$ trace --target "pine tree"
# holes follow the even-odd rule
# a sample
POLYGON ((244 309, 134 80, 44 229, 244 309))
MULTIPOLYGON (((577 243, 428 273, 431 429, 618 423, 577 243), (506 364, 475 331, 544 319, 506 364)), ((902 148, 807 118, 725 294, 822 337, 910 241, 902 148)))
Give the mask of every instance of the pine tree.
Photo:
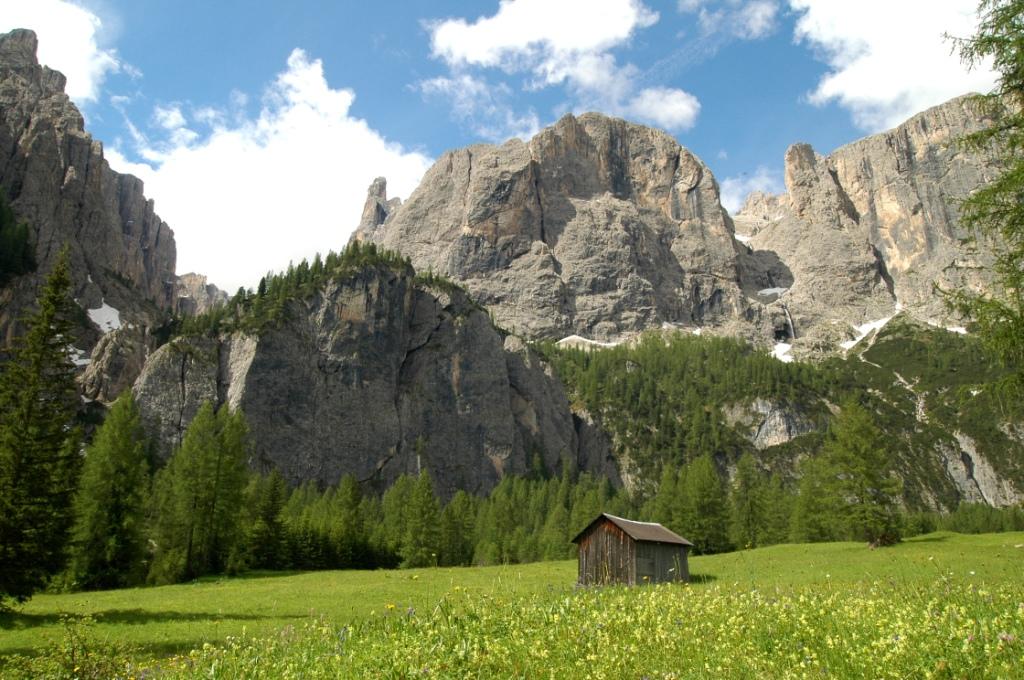
POLYGON ((401 559, 403 545, 409 505, 412 494, 415 478, 408 475, 401 475, 384 494, 381 501, 381 520, 374 529, 372 543, 376 551, 383 556, 389 555, 401 559))
POLYGON ((763 544, 764 520, 764 500, 761 479, 752 455, 748 452, 739 459, 730 498, 731 516, 730 530, 733 543, 742 548, 752 548, 763 544))
POLYGON ((808 458, 800 466, 801 475, 798 494, 794 504, 790 536, 794 542, 818 542, 838 540, 841 536, 838 528, 840 507, 841 503, 832 484, 833 480, 826 462, 820 458, 808 458))
POLYGON ((433 566, 437 564, 437 556, 440 546, 439 520, 441 512, 433 490, 433 484, 428 473, 424 468, 416 479, 410 495, 403 543, 401 549, 402 567, 418 567, 433 566))
POLYGON ((363 520, 360 513, 362 495, 355 477, 351 475, 344 475, 339 483, 330 506, 331 518, 331 537, 338 560, 338 567, 347 568, 369 566, 368 543, 363 520))
POLYGON ((472 562, 474 542, 474 530, 476 522, 477 505, 472 495, 460 490, 452 498, 442 511, 440 525, 439 565, 446 566, 468 565, 472 562))
POLYGON ((0 286, 4 285, 11 278, 34 270, 35 266, 34 255, 27 224, 18 222, 6 199, 6 192, 0 188, 0 286))
POLYGON ((728 504, 726 491, 710 456, 705 454, 693 461, 689 466, 686 479, 687 511, 691 518, 689 528, 684 536, 694 543, 695 551, 700 554, 723 552, 731 548, 728 537, 728 504))
POLYGON ((201 407, 187 428, 181 447, 173 454, 166 467, 158 473, 154 485, 156 551, 149 579, 158 583, 192 579, 205 574, 219 572, 228 567, 239 545, 242 494, 246 481, 247 443, 247 427, 240 411, 232 412, 225 406, 215 413, 212 403, 207 402, 201 407))
POLYGON ((780 478, 773 474, 763 489, 764 531, 760 545, 770 545, 783 543, 789 540, 795 495, 785 488, 780 478))
POLYGON ((901 491, 901 480, 895 476, 886 436, 873 422, 869 413, 857 403, 852 401, 845 404, 840 415, 834 423, 829 440, 825 444, 823 454, 831 467, 837 496, 852 535, 875 545, 890 545, 900 540, 899 495, 901 491))
POLYGON ((552 510, 543 527, 540 539, 540 548, 542 560, 560 560, 569 558, 573 554, 574 546, 569 542, 572 537, 568 535, 569 513, 562 504, 556 504, 552 510))
POLYGON ((126 391, 113 405, 105 421, 97 430, 93 441, 87 450, 74 506, 75 523, 71 536, 71 556, 68 577, 70 586, 83 589, 101 589, 125 587, 137 584, 144 580, 146 564, 145 505, 148 499, 150 479, 146 440, 136 405, 130 391, 126 391))
POLYGON ((673 528, 676 513, 674 507, 677 497, 677 482, 678 474, 674 466, 667 462, 663 466, 660 482, 658 486, 657 491, 650 504, 650 516, 652 521, 659 523, 669 528, 673 528))
POLYGON ((991 240, 996 252, 994 267, 996 290, 981 294, 961 290, 951 295, 951 304, 976 322, 979 333, 996 355, 1015 370, 1006 386, 1018 405, 1024 391, 1024 199, 1024 43, 1024 0, 982 0, 979 4, 979 21, 977 33, 969 38, 956 40, 962 59, 970 66, 990 63, 999 76, 994 91, 974 98, 975 104, 995 121, 993 125, 966 138, 966 145, 972 148, 996 148, 1000 154, 998 167, 1002 171, 998 178, 971 195, 962 205, 962 222, 973 234, 991 240))
POLYGON ((69 357, 75 306, 69 294, 71 284, 66 249, 59 256, 40 293, 37 312, 25 321, 26 331, 0 372, 0 607, 7 598, 20 602, 45 585, 48 578, 65 567, 67 535, 72 522, 72 504, 81 462, 79 451, 79 431, 75 421, 78 404, 73 365, 69 357))
POLYGON ((247 566, 259 569, 281 569, 287 566, 286 534, 282 516, 282 512, 287 499, 287 490, 284 480, 276 469, 266 476, 253 476, 245 495, 248 514, 245 534, 246 560, 247 566))

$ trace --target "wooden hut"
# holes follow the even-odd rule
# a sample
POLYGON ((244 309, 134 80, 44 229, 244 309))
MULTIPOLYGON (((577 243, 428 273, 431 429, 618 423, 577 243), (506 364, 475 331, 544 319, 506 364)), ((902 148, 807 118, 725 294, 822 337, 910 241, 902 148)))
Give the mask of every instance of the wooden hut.
POLYGON ((640 583, 651 583, 689 580, 687 557, 692 543, 657 523, 638 522, 602 513, 572 540, 579 545, 579 585, 618 583, 633 585, 640 583))

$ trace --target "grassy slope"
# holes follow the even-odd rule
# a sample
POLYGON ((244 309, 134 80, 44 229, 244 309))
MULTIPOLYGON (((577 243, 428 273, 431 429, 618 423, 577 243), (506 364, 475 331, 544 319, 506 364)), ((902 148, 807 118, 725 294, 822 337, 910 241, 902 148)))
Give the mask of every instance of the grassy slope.
MULTIPOLYGON (((537 594, 568 592, 576 579, 574 561, 499 567, 359 572, 318 572, 217 580, 178 586, 89 593, 36 596, 12 617, 0 620, 0 655, 36 652, 62 637, 61 614, 94 618, 93 632, 99 639, 123 641, 145 655, 164 655, 223 641, 227 635, 263 635, 290 625, 298 628, 319 616, 335 624, 357 621, 394 610, 424 610, 458 587, 472 597, 497 596, 511 600, 537 594)), ((970 536, 939 532, 912 539, 894 548, 871 550, 854 543, 780 546, 691 559, 696 588, 791 587, 846 584, 882 580, 924 589, 944 575, 978 584, 1001 584, 1024 591, 1024 532, 970 536)))
POLYGON ((202 581, 198 583, 148 588, 36 596, 17 613, 0 619, 0 654, 30 653, 58 640, 62 634, 61 615, 92 617, 94 633, 103 638, 121 641, 149 655, 159 656, 186 651, 243 632, 259 635, 321 617, 339 623, 359 620, 384 611, 387 605, 422 607, 431 605, 456 586, 471 592, 504 592, 523 596, 548 589, 549 584, 563 586, 571 584, 576 576, 574 562, 546 562, 520 566, 362 571, 331 571, 288 574, 278 573, 202 581))

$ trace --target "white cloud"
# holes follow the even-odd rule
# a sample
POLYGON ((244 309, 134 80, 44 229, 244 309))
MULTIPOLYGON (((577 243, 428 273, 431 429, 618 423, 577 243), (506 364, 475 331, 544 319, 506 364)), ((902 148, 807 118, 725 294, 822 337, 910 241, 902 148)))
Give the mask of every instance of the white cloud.
MULTIPOLYGON (((328 87, 320 60, 310 60, 302 50, 294 50, 285 69, 267 89, 261 111, 254 118, 236 110, 216 116, 203 108, 193 115, 176 106, 159 108, 154 113, 155 129, 164 137, 158 142, 139 136, 137 152, 147 163, 133 163, 119 150, 107 149, 107 158, 115 169, 135 174, 145 181, 147 195, 155 200, 157 211, 175 230, 178 253, 178 271, 204 272, 219 286, 232 291, 240 286, 253 287, 267 270, 284 268, 290 262, 344 246, 361 213, 367 187, 375 176, 387 176, 390 194, 408 197, 429 165, 429 158, 388 142, 365 122, 350 115, 353 91, 328 87), (191 121, 211 125, 213 129, 201 137, 187 127, 191 121), (184 129, 196 137, 181 136, 184 129)), ((239 92, 232 97, 236 105, 247 100, 239 92)))
POLYGON ((480 18, 470 25, 463 19, 451 19, 431 24, 433 54, 454 66, 470 65, 516 69, 523 60, 531 60, 539 56, 542 60, 571 59, 572 55, 604 51, 627 41, 636 29, 650 26, 657 22, 658 14, 648 9, 638 0, 503 0, 494 16, 480 18))
POLYGON ((512 93, 509 87, 502 83, 491 85, 486 80, 467 74, 462 74, 451 77, 439 77, 419 82, 418 87, 426 97, 441 96, 451 100, 453 115, 469 124, 477 135, 493 142, 502 142, 512 136, 527 140, 539 131, 540 123, 536 113, 531 110, 523 114, 517 114, 509 103, 512 93))
POLYGON ((705 35, 724 34, 734 38, 749 40, 762 38, 774 32, 777 26, 777 19, 779 8, 779 0, 679 0, 676 7, 683 14, 696 13, 699 26, 705 35))
POLYGON ((487 70, 498 70, 506 77, 518 74, 525 77, 524 90, 531 91, 563 85, 573 101, 571 109, 597 109, 610 114, 637 118, 673 129, 687 129, 694 124, 700 106, 695 98, 681 89, 661 87, 641 89, 637 84, 640 74, 635 65, 620 65, 611 50, 627 46, 637 32, 658 22, 659 15, 637 0, 503 0, 494 16, 478 18, 472 23, 460 18, 429 23, 433 56, 444 61, 451 71, 448 76, 423 81, 418 85, 425 94, 446 94, 451 100, 455 116, 469 120, 473 127, 487 129, 492 137, 519 135, 536 116, 532 113, 515 114, 513 91, 504 84, 491 86, 481 74, 487 70), (469 86, 460 90, 450 86, 462 82, 469 86))
POLYGON ((756 0, 745 3, 737 12, 733 31, 737 36, 746 39, 755 39, 763 37, 774 31, 776 16, 778 12, 778 4, 771 0, 756 0))
POLYGON ((693 126, 700 111, 700 104, 697 98, 681 90, 669 88, 647 88, 639 92, 626 106, 626 111, 629 115, 650 121, 667 129, 688 129, 693 126))
POLYGON ((179 105, 173 105, 168 107, 157 106, 154 110, 154 117, 158 125, 168 130, 172 130, 186 126, 186 121, 182 113, 179 105))
MULTIPOLYGON (((67 77, 67 95, 78 104, 96 101, 102 84, 107 75, 126 68, 119 60, 115 50, 101 48, 98 44, 98 35, 102 27, 102 19, 83 7, 59 0, 4 1, 0 13, 0 33, 16 28, 34 29, 39 40, 38 57, 41 63, 61 72, 67 77)), ((140 72, 129 66, 126 71, 134 77, 140 72)))
POLYGON ((731 214, 735 214, 741 208, 750 192, 759 191, 772 194, 782 193, 785 189, 783 178, 780 172, 760 165, 753 174, 745 174, 724 179, 720 184, 721 203, 731 214))
POLYGON ((153 121, 169 135, 165 146, 169 148, 186 147, 196 141, 199 137, 198 133, 188 128, 186 120, 179 105, 175 104, 165 107, 159 105, 154 108, 153 121))
POLYGON ((809 97, 812 104, 821 105, 835 101, 851 112, 855 124, 867 131, 879 131, 896 125, 919 111, 970 91, 986 91, 995 84, 995 74, 986 66, 968 72, 952 49, 953 45, 942 36, 948 34, 964 37, 973 35, 976 25, 977 0, 898 0, 861 0, 857 2, 836 2, 832 0, 790 0, 790 6, 801 14, 796 24, 795 39, 811 47, 830 68, 809 97))

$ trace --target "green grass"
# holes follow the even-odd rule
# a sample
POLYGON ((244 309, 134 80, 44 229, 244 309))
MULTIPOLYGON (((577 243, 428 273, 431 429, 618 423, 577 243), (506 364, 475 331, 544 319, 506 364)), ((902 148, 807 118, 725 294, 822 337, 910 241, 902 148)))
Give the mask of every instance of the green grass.
POLYGON ((108 591, 37 595, 14 614, 0 617, 0 655, 33 653, 59 641, 63 633, 62 617, 90 617, 92 633, 101 640, 122 641, 143 656, 164 656, 223 641, 229 635, 269 633, 321 617, 339 623, 356 621, 384 611, 388 603, 405 608, 430 606, 456 586, 469 592, 525 595, 548 590, 548 585, 570 588, 575 578, 575 562, 552 562, 517 566, 363 571, 329 571, 286 574, 278 573, 201 581, 192 584, 108 591))
POLYGON ((851 677, 1024 677, 1024 533, 973 535, 937 533, 911 539, 895 547, 875 550, 853 543, 789 545, 690 559, 693 585, 574 590, 574 561, 505 567, 271 575, 144 589, 35 597, 0 628, 0 655, 44 653, 44 657, 5 669, 13 677, 61 677, 60 664, 89 646, 102 651, 92 660, 75 658, 82 678, 136 673, 152 657, 197 650, 157 664, 171 677, 286 677, 291 669, 310 677, 409 677, 422 674, 435 677, 582 677, 729 677, 827 675, 851 677), (75 626, 62 626, 61 615, 91 616, 86 642, 61 642, 61 636, 82 634, 75 626), (118 639, 131 649, 119 652, 112 671, 106 644, 118 639))
POLYGON ((912 538, 890 548, 869 549, 860 543, 792 544, 690 559, 691 574, 706 574, 716 581, 754 587, 795 586, 881 580, 911 583, 929 583, 941 577, 967 578, 981 582, 1014 583, 1024 588, 1024 546, 1024 533, 964 535, 948 532, 938 532, 912 538))

